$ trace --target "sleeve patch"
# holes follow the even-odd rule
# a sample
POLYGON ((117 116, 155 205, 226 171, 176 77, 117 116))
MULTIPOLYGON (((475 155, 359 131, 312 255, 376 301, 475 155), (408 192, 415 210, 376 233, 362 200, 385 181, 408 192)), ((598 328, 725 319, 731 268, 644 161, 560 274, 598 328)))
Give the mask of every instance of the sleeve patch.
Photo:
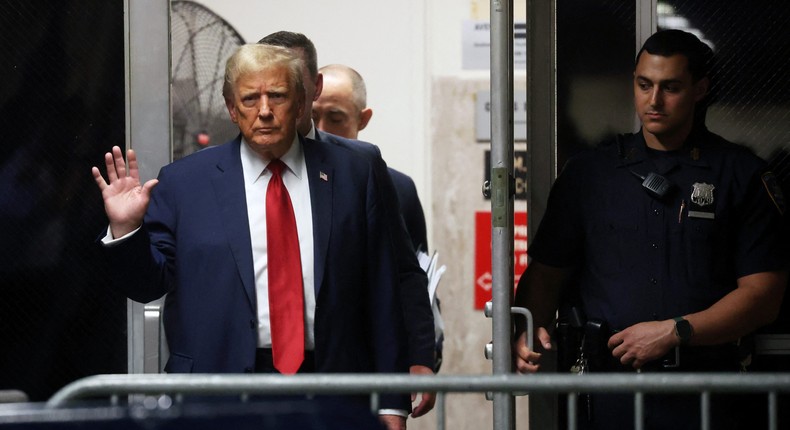
POLYGON ((762 174, 762 181, 771 199, 781 214, 784 215, 785 209, 785 201, 784 194, 775 175, 770 171, 762 174))

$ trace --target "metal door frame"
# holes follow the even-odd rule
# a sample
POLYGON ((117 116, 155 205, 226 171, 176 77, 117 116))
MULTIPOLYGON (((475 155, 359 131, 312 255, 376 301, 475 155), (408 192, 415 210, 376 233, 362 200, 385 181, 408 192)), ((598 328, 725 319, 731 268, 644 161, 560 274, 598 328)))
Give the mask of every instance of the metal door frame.
MULTIPOLYGON (((527 56, 528 60, 527 101, 527 136, 528 148, 527 193, 528 237, 533 238, 540 220, 544 215, 550 189, 559 171, 557 152, 556 42, 557 31, 556 22, 556 10, 557 0, 527 0, 527 56)), ((552 394, 531 395, 529 401, 529 416, 530 428, 543 429, 558 429, 558 411, 557 396, 552 394)), ((657 0, 636 0, 636 19, 636 51, 657 28, 657 0)), ((544 370, 556 370, 555 363, 543 363, 544 370)))
MULTIPOLYGON (((124 0, 124 32, 126 99, 126 148, 133 148, 136 153, 142 182, 156 177, 160 168, 172 160, 170 89, 171 74, 170 59, 170 0, 124 0)), ((160 368, 159 303, 146 305, 127 300, 128 373, 158 373, 160 368)))

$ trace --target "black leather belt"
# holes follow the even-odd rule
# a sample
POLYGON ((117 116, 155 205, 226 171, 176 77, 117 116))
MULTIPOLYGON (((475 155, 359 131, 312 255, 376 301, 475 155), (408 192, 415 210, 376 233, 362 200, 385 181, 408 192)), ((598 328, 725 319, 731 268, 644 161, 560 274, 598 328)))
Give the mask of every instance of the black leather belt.
MULTIPOLYGON (((255 373, 279 373, 274 367, 273 361, 272 348, 256 348, 255 373)), ((297 373, 315 373, 315 363, 313 351, 305 351, 304 360, 297 373)))
POLYGON ((740 370, 740 359, 738 346, 734 344, 724 344, 726 345, 706 346, 684 346, 676 347, 661 359, 645 364, 645 370, 684 371, 721 371, 725 372, 736 371, 740 370))
MULTIPOLYGON (((656 372, 669 372, 673 371, 688 372, 731 372, 740 370, 740 358, 738 346, 734 344, 711 346, 682 346, 672 349, 664 357, 644 364, 641 369, 645 371, 656 372)), ((613 355, 610 359, 606 360, 606 368, 602 371, 636 371, 631 366, 620 363, 613 355)))

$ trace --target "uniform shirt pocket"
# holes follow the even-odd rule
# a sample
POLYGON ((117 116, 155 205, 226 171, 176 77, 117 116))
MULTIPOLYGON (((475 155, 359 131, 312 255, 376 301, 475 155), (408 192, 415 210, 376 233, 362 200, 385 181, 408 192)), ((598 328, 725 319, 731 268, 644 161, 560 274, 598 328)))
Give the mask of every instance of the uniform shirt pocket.
POLYGON ((637 265, 640 259, 639 253, 640 229, 633 218, 613 218, 594 222, 589 229, 590 240, 587 241, 587 248, 586 256, 589 260, 589 267, 594 271, 600 274, 607 275, 615 274, 632 269, 637 265))
POLYGON ((688 219, 684 232, 685 264, 689 286, 689 293, 692 300, 699 308, 708 306, 723 296, 727 292, 719 290, 723 287, 716 281, 715 276, 724 276, 732 270, 732 266, 726 267, 727 258, 719 258, 727 254, 727 243, 718 243, 717 238, 715 221, 708 219, 688 219))

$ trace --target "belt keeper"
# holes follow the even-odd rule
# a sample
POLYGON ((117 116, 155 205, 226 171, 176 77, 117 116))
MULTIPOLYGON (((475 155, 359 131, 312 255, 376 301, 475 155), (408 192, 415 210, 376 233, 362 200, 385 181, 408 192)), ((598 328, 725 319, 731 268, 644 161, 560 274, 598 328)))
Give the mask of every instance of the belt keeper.
POLYGON ((668 359, 664 359, 662 362, 662 367, 665 368, 676 368, 680 367, 680 348, 681 347, 677 346, 674 349, 674 362, 669 361, 668 359))

